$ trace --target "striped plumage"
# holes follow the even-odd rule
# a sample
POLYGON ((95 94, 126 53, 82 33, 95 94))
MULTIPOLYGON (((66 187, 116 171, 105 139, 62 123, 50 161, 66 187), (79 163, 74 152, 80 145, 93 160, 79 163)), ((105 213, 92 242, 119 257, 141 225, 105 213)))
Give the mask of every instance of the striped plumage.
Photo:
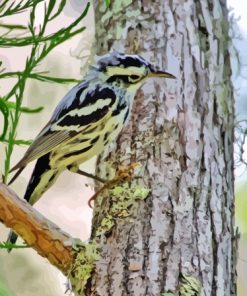
MULTIPOLYGON (((48 123, 38 135, 27 151, 24 156, 19 162, 11 171, 18 170, 11 182, 18 176, 28 163, 36 159, 37 161, 25 193, 24 197, 30 204, 34 204, 42 195, 55 181, 61 172, 67 168, 76 173, 80 164, 101 152, 110 142, 116 138, 122 129, 130 113, 134 97, 136 93, 147 77, 159 77, 174 78, 174 76, 166 72, 158 70, 148 62, 138 55, 128 55, 115 52, 104 56, 99 59, 96 65, 92 66, 82 82, 71 89, 58 105, 48 123)), ((8 238, 8 241, 14 243, 17 237, 12 231, 8 238)))

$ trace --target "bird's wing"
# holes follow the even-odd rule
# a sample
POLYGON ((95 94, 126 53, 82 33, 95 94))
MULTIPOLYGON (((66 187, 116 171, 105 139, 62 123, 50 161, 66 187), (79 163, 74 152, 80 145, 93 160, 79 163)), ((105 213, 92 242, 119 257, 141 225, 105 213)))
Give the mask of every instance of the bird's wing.
POLYGON ((61 131, 52 133, 50 132, 49 131, 47 135, 42 135, 46 128, 48 128, 49 127, 45 127, 33 142, 28 149, 21 160, 9 171, 11 172, 19 169, 9 182, 8 185, 9 185, 15 181, 15 180, 20 174, 28 163, 44 155, 49 152, 63 142, 65 142, 72 137, 75 133, 71 131, 61 131))
POLYGON ((17 169, 22 169, 30 162, 42 156, 56 148, 62 143, 64 143, 70 140, 78 134, 92 128, 100 122, 103 119, 111 114, 113 105, 116 100, 116 96, 114 92, 111 88, 97 85, 90 89, 87 83, 84 82, 71 89, 58 105, 53 114, 50 121, 48 123, 38 135, 28 149, 23 157, 11 170, 11 172, 17 169))
POLYGON ((64 130, 66 131, 52 132, 49 131, 47 135, 45 135, 39 134, 37 137, 30 146, 23 157, 10 171, 11 172, 19 168, 23 168, 24 167, 30 162, 40 157, 49 152, 63 142, 67 142, 65 141, 69 139, 76 133, 71 132, 64 130))

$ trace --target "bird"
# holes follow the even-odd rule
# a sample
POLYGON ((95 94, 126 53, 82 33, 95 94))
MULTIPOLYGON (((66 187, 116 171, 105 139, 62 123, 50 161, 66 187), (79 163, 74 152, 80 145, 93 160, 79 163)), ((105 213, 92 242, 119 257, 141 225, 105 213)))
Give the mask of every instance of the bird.
MULTIPOLYGON (((10 171, 11 172, 18 170, 9 183, 10 184, 16 179, 26 166, 30 162, 37 160, 23 198, 32 205, 38 201, 41 197, 54 183, 62 171, 67 169, 73 172, 95 178, 100 181, 104 180, 80 170, 79 165, 96 155, 100 154, 120 133, 128 119, 130 115, 134 98, 138 90, 143 84, 147 78, 161 77, 174 79, 175 76, 157 67, 139 55, 135 54, 127 54, 114 51, 103 56, 99 57, 96 63, 90 67, 83 80, 66 94, 56 107, 50 119, 31 144, 22 158, 10 171)), ((18 236, 14 231, 10 231, 7 242, 14 244, 18 236)))

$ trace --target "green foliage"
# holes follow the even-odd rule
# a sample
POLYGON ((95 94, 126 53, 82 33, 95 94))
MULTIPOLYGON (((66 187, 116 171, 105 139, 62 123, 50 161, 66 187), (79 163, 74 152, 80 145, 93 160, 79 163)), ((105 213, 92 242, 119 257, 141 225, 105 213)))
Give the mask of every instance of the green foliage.
MULTIPOLYGON (((30 78, 38 80, 44 82, 52 82, 64 84, 69 83, 78 83, 81 81, 79 80, 70 78, 70 79, 54 77, 42 75, 41 73, 28 73, 27 79, 28 78, 30 78)), ((3 78, 18 77, 22 75, 22 72, 6 72, 2 74, 0 74, 0 79, 3 78)))
POLYGON ((105 4, 107 8, 110 6, 111 0, 105 0, 105 4))
POLYGON ((27 30, 28 28, 24 26, 21 25, 7 24, 0 23, 0 27, 11 30, 27 30))
MULTIPOLYGON (((22 106, 21 108, 20 106, 20 111, 26 113, 38 113, 43 110, 43 107, 42 106, 34 109, 31 109, 27 107, 22 106)), ((7 105, 8 111, 9 109, 13 109, 15 110, 17 106, 16 107, 16 103, 8 101, 5 102, 5 104, 7 105)))
POLYGON ((0 249, 15 249, 13 248, 17 249, 28 248, 30 247, 26 245, 20 245, 14 244, 7 242, 4 242, 0 243, 0 249))
POLYGON ((42 0, 30 0, 18 1, 14 1, 4 0, 0 5, 0 17, 10 16, 13 15, 23 12, 27 9, 32 7, 40 2, 44 1, 42 0))
MULTIPOLYGON (((33 140, 26 140, 18 139, 14 139, 13 142, 14 145, 18 145, 22 146, 25 145, 23 146, 27 145, 28 146, 32 144, 33 140)), ((9 143, 8 140, 4 140, 5 143, 9 143)))
POLYGON ((43 73, 39 73, 35 71, 37 66, 54 48, 78 34, 84 31, 86 28, 79 25, 80 21, 85 17, 91 4, 88 2, 83 12, 76 20, 66 27, 60 29, 56 32, 46 36, 46 30, 48 23, 60 15, 66 3, 66 0, 61 0, 57 6, 57 0, 50 0, 48 4, 41 0, 11 1, 5 0, 0 5, 0 18, 21 13, 27 10, 29 11, 29 17, 28 26, 16 24, 7 24, 0 21, 0 26, 7 31, 0 36, 0 48, 14 47, 31 46, 31 52, 26 61, 25 66, 23 71, 9 72, 4 72, 4 69, 0 69, 0 79, 13 77, 18 79, 9 92, 4 95, 0 98, 0 114, 3 118, 4 124, 0 131, 0 139, 5 145, 5 158, 3 180, 6 184, 10 168, 10 160, 15 145, 28 145, 33 141, 22 139, 17 139, 17 127, 21 113, 36 113, 42 111, 42 107, 31 109, 22 105, 23 98, 27 79, 35 79, 44 82, 65 84, 63 83, 78 83, 79 81, 75 79, 60 78, 48 76, 43 73), (37 4, 44 5, 44 15, 43 22, 38 29, 35 26, 35 13, 37 4), (12 37, 17 36, 16 32, 18 32, 18 37, 12 37), (19 35, 21 30, 22 36, 19 35))
POLYGON ((0 296, 14 296, 12 293, 2 281, 0 279, 0 296))
POLYGON ((3 101, 0 97, 0 111, 3 115, 4 119, 4 123, 2 133, 0 137, 0 141, 4 140, 7 132, 8 126, 8 122, 9 110, 7 105, 5 101, 3 101))

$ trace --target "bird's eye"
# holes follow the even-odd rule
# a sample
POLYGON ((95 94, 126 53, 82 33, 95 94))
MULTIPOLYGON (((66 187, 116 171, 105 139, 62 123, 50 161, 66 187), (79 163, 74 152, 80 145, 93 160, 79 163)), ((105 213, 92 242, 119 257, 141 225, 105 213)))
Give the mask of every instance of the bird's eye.
POLYGON ((133 75, 135 74, 129 76, 129 82, 134 83, 140 80, 141 77, 138 75, 133 75))
POLYGON ((130 75, 130 78, 133 80, 138 80, 140 77, 141 76, 135 75, 130 75))

